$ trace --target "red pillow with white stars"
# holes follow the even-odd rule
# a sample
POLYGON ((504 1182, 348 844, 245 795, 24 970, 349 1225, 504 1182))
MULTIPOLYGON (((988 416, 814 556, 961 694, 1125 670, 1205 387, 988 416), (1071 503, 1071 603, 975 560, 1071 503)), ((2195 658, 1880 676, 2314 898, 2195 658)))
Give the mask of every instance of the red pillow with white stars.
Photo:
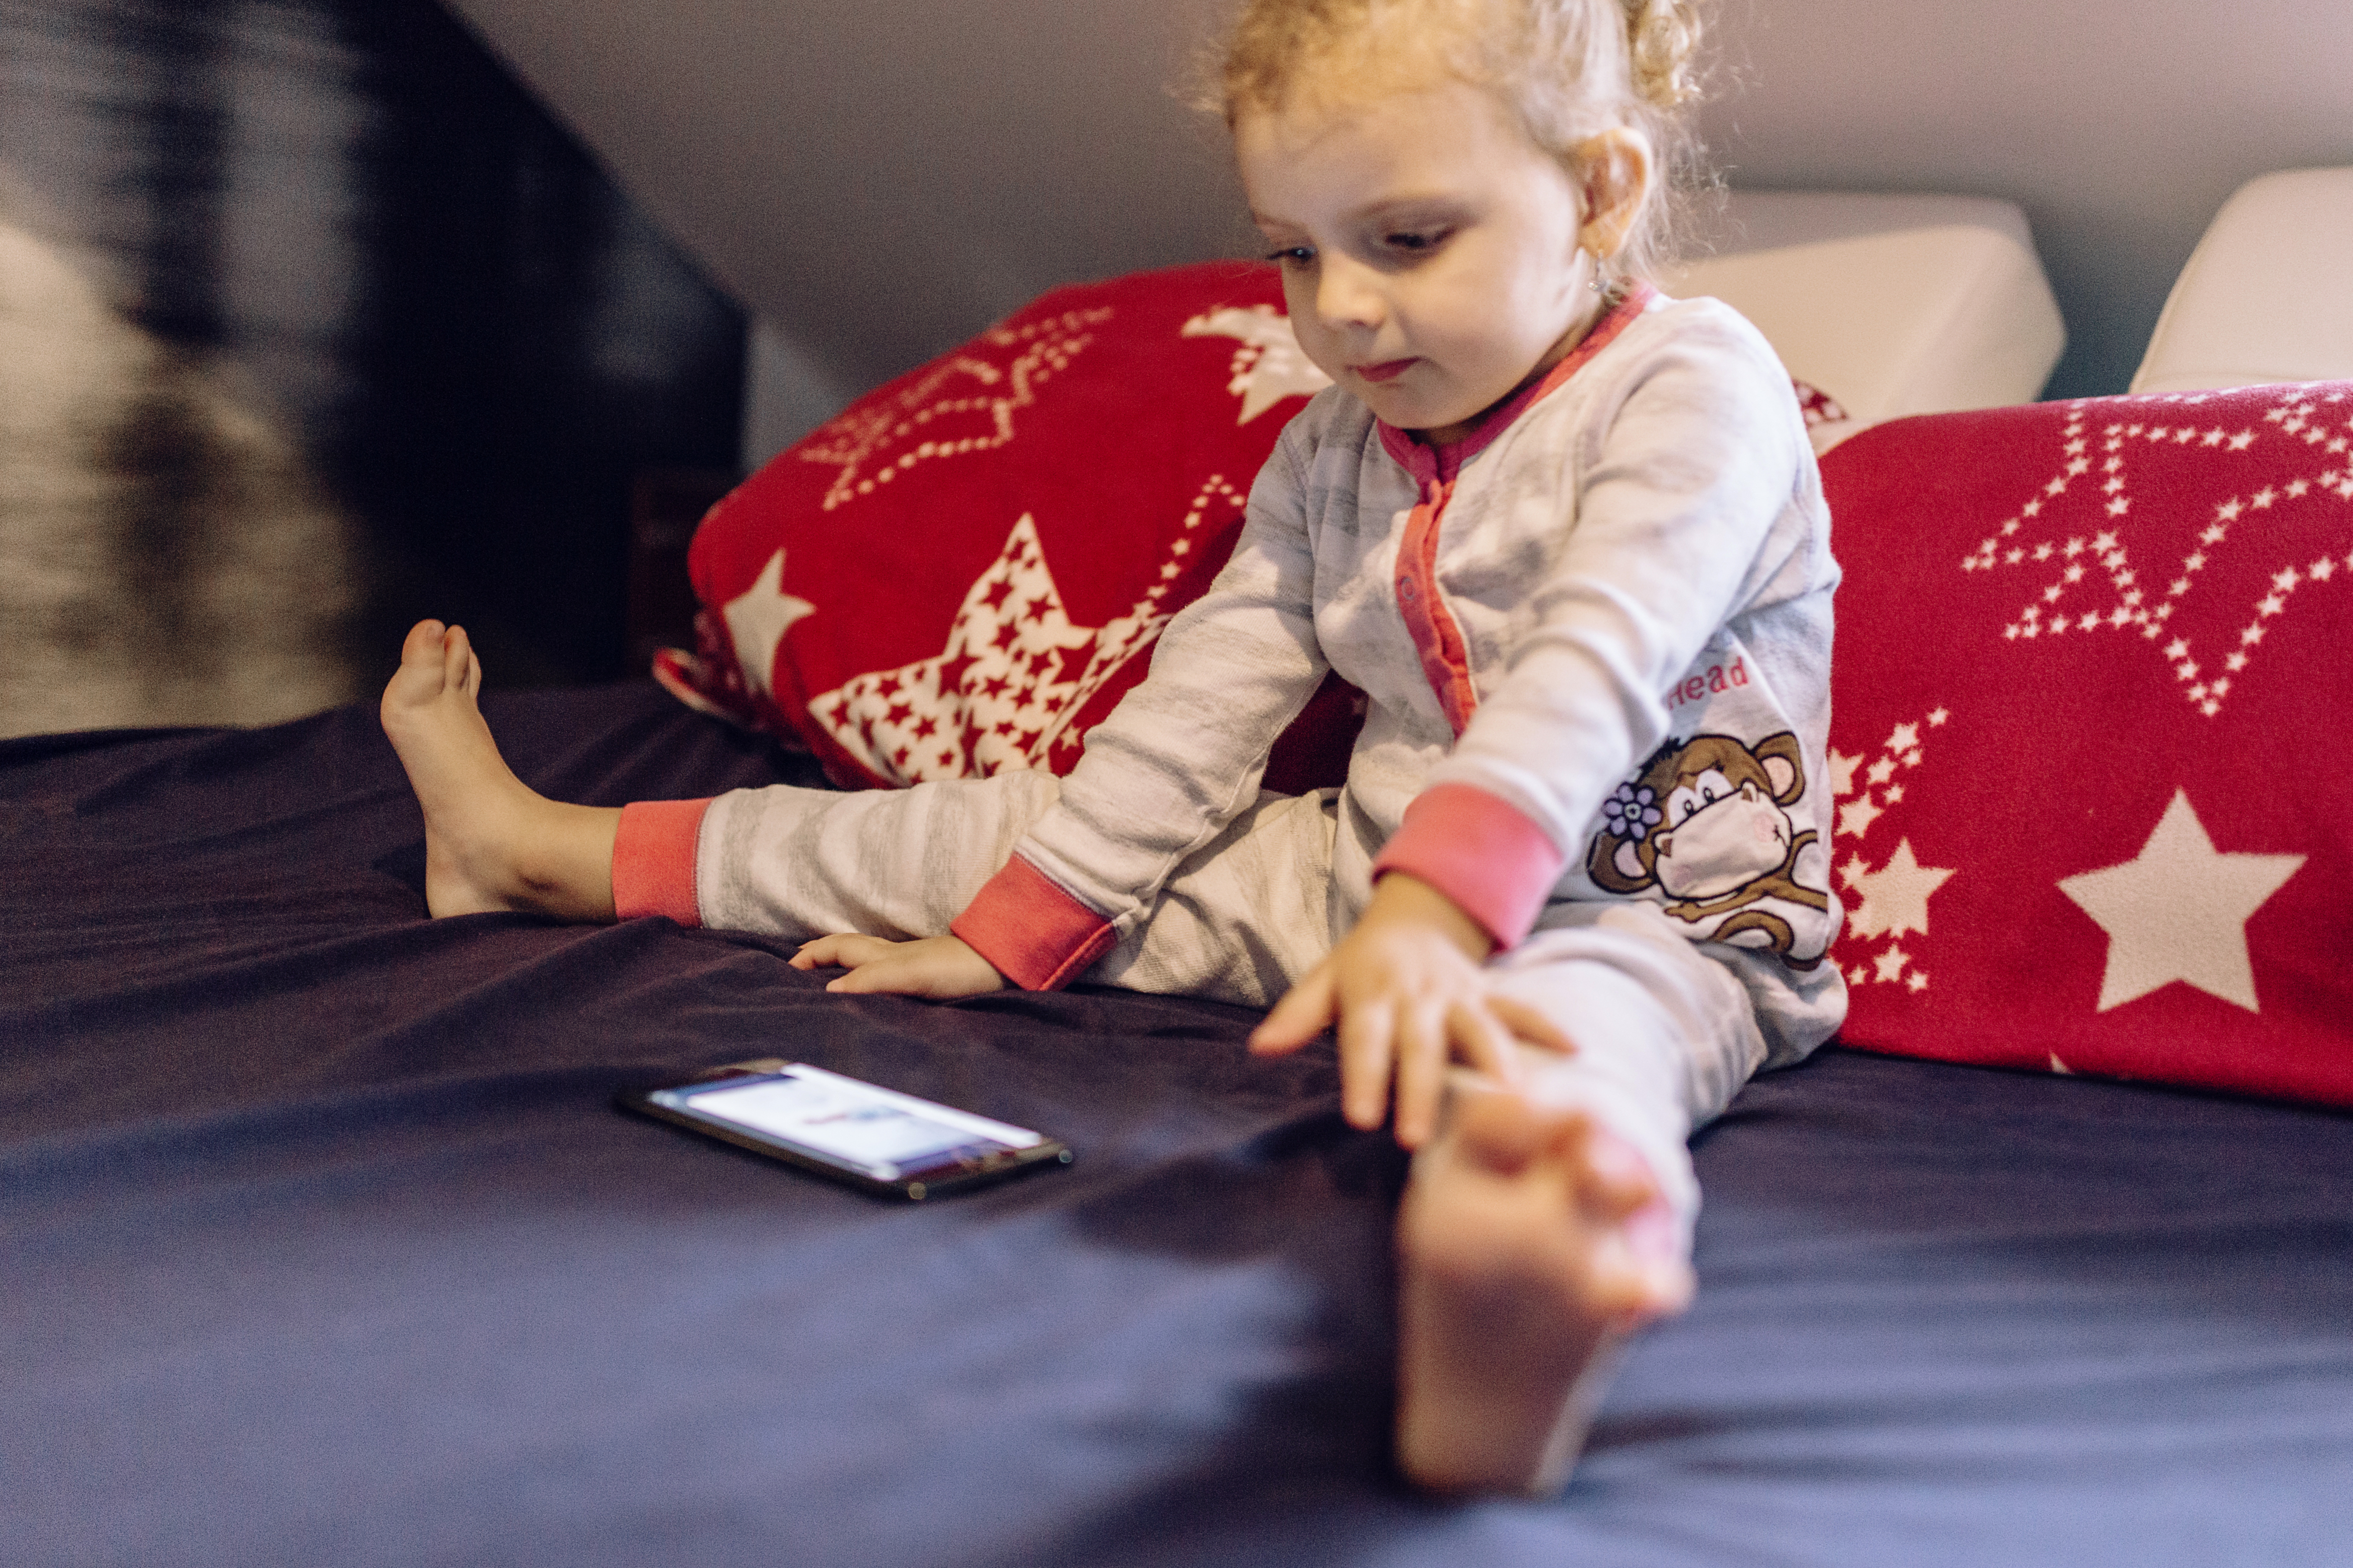
POLYGON ((1852 986, 1847 1044, 1947 1060, 2149 1079, 2353 1105, 2353 382, 2101 399, 1907 418, 1854 436, 1821 463, 1842 568, 1830 766, 1838 807, 1831 848, 1847 921, 1833 954, 1852 986))
MULTIPOLYGON (((748 479, 707 516, 691 546, 689 568, 702 605, 700 652, 658 658, 657 677, 689 700, 807 743, 842 786, 892 786, 1031 767, 1068 772, 1086 733, 1145 672, 1149 648, 1173 614, 1199 595, 1232 552, 1250 488, 1287 420, 1328 380, 1301 353, 1282 310, 1279 272, 1264 263, 1208 263, 1054 290, 953 353, 863 397, 748 479)), ((1349 689, 1333 680, 1278 746, 1267 784, 1293 791, 1341 781, 1360 715, 1349 689)))

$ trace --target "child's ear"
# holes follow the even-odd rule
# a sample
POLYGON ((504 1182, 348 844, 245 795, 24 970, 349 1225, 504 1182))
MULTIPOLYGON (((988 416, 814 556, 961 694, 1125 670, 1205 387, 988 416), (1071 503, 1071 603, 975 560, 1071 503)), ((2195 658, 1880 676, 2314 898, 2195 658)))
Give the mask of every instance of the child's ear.
POLYGON ((1585 208, 1585 219, 1578 235, 1578 247, 1602 260, 1613 255, 1625 244, 1641 212, 1654 175, 1651 150, 1648 139, 1631 126, 1609 129, 1576 145, 1571 155, 1585 208))

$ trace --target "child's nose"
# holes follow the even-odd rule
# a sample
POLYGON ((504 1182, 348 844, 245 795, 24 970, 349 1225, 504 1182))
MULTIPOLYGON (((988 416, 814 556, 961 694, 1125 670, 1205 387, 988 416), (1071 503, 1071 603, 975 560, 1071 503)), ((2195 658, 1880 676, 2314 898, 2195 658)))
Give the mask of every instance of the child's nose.
POLYGON ((1317 313, 1328 329, 1377 328, 1385 317, 1385 304, 1373 272, 1346 258, 1334 258, 1327 254, 1323 259, 1316 300, 1317 313))

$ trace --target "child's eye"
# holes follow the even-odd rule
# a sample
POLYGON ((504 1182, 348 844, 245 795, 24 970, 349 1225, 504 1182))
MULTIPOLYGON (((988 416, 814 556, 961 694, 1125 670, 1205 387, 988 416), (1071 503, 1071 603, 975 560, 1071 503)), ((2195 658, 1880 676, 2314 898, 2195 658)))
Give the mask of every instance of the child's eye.
POLYGON ((1410 254, 1421 254, 1435 250, 1448 237, 1449 231, 1440 229, 1396 231, 1384 236, 1384 243, 1392 249, 1410 254))
POLYGON ((1265 258, 1286 267, 1302 267, 1311 264, 1315 258, 1315 251, 1312 246, 1295 246, 1282 248, 1270 252, 1265 258))

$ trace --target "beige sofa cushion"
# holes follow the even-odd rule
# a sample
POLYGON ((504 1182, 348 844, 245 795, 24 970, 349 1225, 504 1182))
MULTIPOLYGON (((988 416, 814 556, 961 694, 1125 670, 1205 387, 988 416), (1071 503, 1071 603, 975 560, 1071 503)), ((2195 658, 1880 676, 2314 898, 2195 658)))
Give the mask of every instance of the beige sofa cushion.
POLYGON ((1902 416, 2018 404, 2036 398, 2065 344, 2064 327, 2021 213, 2012 203, 1979 197, 1739 191, 1708 224, 1708 249, 1662 279, 1670 294, 1715 296, 1733 305, 1763 330, 1794 378, 1820 390, 1847 416, 1816 425, 1816 447, 1824 449, 1854 431, 1902 416))
POLYGON ((2241 187, 2221 208, 2178 279, 2130 389, 2135 393, 2221 389, 2264 384, 2353 378, 2353 167, 2297 170, 2264 175, 2241 187))

